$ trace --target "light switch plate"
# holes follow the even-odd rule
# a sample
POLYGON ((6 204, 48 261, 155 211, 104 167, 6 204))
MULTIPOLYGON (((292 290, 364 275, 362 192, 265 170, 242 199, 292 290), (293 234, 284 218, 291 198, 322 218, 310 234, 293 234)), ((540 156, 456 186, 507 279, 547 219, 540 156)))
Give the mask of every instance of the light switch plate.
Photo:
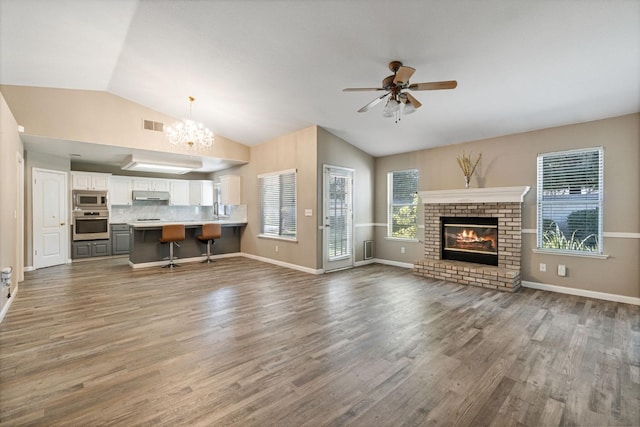
POLYGON ((306 214, 304 215, 309 217, 312 216, 312 209, 305 209, 304 213, 306 214))

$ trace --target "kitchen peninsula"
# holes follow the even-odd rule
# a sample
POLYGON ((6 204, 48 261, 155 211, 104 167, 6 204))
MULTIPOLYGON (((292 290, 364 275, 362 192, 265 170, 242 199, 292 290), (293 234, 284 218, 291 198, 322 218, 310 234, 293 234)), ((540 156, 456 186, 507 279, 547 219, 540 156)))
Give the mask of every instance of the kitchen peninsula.
POLYGON ((218 223, 222 225, 222 235, 220 239, 216 239, 215 243, 212 247, 212 255, 216 255, 240 252, 240 241, 242 229, 246 225, 246 221, 224 220, 168 221, 162 221, 137 221, 129 222, 130 232, 130 242, 129 265, 134 268, 147 267, 166 264, 169 253, 169 245, 160 243, 163 226, 173 224, 185 224, 185 240, 179 243, 180 247, 174 247, 174 253, 178 264, 206 259, 202 254, 206 252, 206 246, 197 240, 196 236, 201 234, 203 224, 218 223))

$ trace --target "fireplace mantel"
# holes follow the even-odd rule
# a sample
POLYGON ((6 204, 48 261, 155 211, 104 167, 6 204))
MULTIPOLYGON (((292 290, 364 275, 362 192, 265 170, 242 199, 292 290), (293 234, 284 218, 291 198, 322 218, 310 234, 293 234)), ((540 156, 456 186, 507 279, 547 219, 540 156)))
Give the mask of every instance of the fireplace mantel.
POLYGON ((420 191, 418 194, 424 204, 438 204, 445 203, 449 204, 462 203, 487 203, 522 202, 524 197, 531 188, 528 186, 517 186, 515 187, 471 188, 467 189, 420 191))

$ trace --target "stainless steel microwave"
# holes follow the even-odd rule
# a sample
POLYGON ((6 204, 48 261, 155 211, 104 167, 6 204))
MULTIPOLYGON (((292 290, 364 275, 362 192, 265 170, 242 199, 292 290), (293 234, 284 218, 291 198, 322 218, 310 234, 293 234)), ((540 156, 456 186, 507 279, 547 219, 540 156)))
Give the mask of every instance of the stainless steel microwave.
POLYGON ((108 208, 108 191, 99 191, 77 190, 72 191, 73 206, 75 210, 75 208, 84 209, 104 209, 108 208))

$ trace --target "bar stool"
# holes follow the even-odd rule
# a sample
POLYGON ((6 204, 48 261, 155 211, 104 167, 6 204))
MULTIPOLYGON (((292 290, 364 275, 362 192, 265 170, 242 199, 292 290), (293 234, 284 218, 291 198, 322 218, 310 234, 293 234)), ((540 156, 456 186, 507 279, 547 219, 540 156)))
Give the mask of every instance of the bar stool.
POLYGON ((185 240, 185 228, 184 224, 174 224, 172 225, 164 225, 162 228, 162 235, 160 239, 159 239, 161 243, 170 243, 169 264, 163 266, 163 268, 167 267, 172 268, 179 265, 174 263, 173 248, 174 243, 179 247, 181 246, 176 242, 180 242, 185 240))
POLYGON ((202 234, 195 237, 202 242, 207 241, 207 259, 202 261, 203 262, 209 263, 213 262, 210 257, 211 257, 211 244, 215 243, 215 239, 219 239, 221 236, 221 224, 204 224, 202 227, 202 234))

